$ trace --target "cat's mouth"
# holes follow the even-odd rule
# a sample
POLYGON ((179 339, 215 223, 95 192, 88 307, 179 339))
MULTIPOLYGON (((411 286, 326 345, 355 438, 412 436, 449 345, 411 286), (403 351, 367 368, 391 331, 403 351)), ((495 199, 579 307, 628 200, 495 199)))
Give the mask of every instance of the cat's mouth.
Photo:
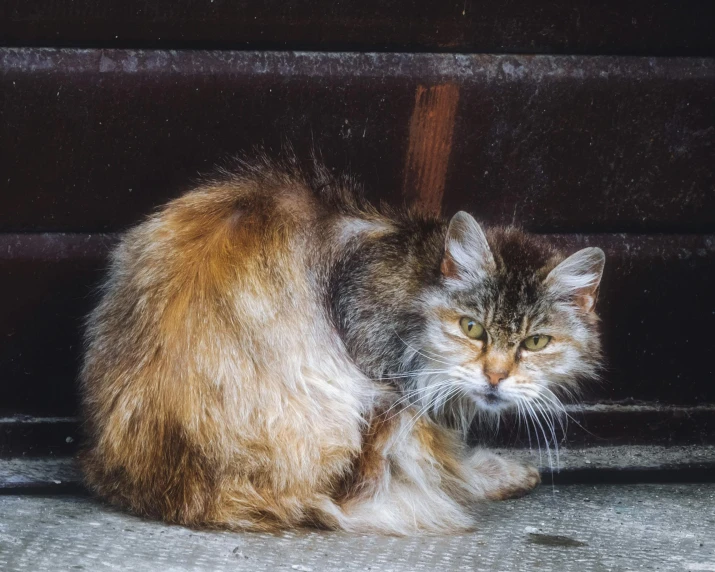
POLYGON ((473 397, 477 404, 484 409, 489 409, 493 410, 502 409, 508 406, 508 402, 497 388, 491 387, 490 388, 482 391, 474 392, 473 397))

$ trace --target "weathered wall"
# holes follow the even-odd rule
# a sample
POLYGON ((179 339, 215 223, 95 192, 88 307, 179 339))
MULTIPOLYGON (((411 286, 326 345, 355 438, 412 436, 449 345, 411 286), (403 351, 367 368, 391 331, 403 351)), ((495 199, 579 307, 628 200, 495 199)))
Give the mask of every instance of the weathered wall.
MULTIPOLYGON (((591 414, 607 442, 639 441, 715 442, 711 410, 696 407, 715 402, 710 346, 715 324, 715 70, 712 7, 702 2, 620 3, 538 3, 432 2, 336 3, 319 11, 313 2, 262 4, 172 2, 76 2, 71 5, 44 1, 0 3, 0 103, 0 415, 72 416, 76 411, 75 382, 81 349, 81 321, 93 303, 108 249, 120 233, 163 202, 187 189, 200 173, 260 145, 276 153, 288 141, 302 158, 316 147, 331 168, 348 169, 364 181, 369 197, 394 203, 409 202, 447 214, 466 208, 487 224, 521 224, 533 232, 548 233, 571 250, 587 244, 603 246, 609 257, 600 300, 608 362, 603 387, 594 387, 593 400, 619 400, 619 406, 591 414), (242 47, 334 50, 330 51, 234 51, 242 47), (534 53, 542 55, 467 54, 473 51, 534 53), (170 49, 175 48, 234 48, 226 51, 170 49), (646 410, 627 409, 644 401, 646 410)), ((1 422, 0 453, 73 447, 55 441, 43 423, 24 433, 1 422)))

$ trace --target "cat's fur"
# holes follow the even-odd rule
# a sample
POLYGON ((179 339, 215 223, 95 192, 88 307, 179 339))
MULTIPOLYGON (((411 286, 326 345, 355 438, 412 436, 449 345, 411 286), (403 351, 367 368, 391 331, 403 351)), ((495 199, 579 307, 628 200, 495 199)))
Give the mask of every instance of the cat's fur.
POLYGON ((349 180, 334 181, 322 168, 307 176, 294 166, 261 162, 224 175, 173 201, 126 235, 114 252, 101 302, 88 321, 86 354, 81 381, 87 436, 82 462, 88 485, 108 501, 143 515, 192 526, 261 530, 308 525, 363 532, 402 533, 463 530, 474 526, 474 501, 521 495, 539 484, 538 470, 464 445, 464 431, 477 410, 497 412, 506 406, 555 408, 557 392, 595 374, 600 356, 594 304, 604 259, 600 249, 587 249, 567 259, 542 241, 513 228, 495 229, 485 235, 471 216, 459 212, 451 222, 368 206, 349 180), (459 329, 462 316, 478 319, 490 334, 488 340, 471 340, 459 329), (519 345, 527 334, 553 335, 551 346, 528 355, 519 345))

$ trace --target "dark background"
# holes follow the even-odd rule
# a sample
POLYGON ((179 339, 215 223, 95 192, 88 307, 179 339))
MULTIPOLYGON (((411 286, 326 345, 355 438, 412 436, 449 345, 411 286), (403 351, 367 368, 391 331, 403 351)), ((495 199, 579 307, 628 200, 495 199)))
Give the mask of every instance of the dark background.
MULTIPOLYGON (((276 153, 289 141, 301 157, 317 147, 330 168, 354 172, 365 184, 369 197, 395 203, 426 200, 447 215, 465 208, 486 224, 519 224, 532 231, 551 235, 568 250, 598 244, 609 256, 599 304, 608 359, 603 384, 592 389, 591 428, 603 442, 715 442, 715 380, 712 351, 715 328, 715 58, 715 21, 712 2, 466 1, 302 2, 192 1, 0 1, 0 418, 39 420, 34 429, 5 429, 0 454, 42 453, 55 438, 41 419, 59 417, 74 428, 82 320, 92 305, 108 251, 118 234, 168 199, 178 195, 215 164, 260 146, 276 153), (449 115, 431 95, 445 86, 455 112, 449 115), (429 145, 432 126, 447 129, 447 145, 429 145), (436 183, 419 175, 434 166, 436 183)), ((72 450, 58 441, 53 450, 72 450)))

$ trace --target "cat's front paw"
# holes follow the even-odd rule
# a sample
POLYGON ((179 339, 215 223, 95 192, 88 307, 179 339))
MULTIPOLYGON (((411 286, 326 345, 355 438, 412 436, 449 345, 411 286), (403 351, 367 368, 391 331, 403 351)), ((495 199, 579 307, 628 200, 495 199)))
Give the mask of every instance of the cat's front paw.
POLYGON ((491 490, 487 492, 487 498, 491 500, 503 500, 522 497, 530 492, 540 484, 541 480, 540 473, 534 465, 513 461, 502 460, 499 464, 499 476, 495 479, 494 486, 491 490))

